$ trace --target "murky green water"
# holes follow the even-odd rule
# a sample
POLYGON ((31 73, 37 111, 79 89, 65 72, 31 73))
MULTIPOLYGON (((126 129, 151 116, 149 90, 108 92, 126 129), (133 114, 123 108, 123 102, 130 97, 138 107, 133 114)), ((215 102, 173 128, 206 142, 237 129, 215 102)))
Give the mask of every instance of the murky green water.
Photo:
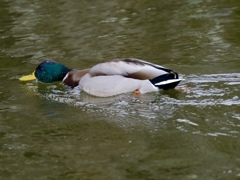
POLYGON ((127 1, 123 0, 105 1, 60 1, 0 0, 0 101, 0 179, 139 179, 240 179, 240 95, 239 91, 240 83, 240 2, 232 0, 212 1, 190 0, 127 1), (35 82, 22 83, 17 80, 20 76, 30 73, 43 59, 52 59, 78 69, 89 67, 102 61, 125 57, 133 57, 147 60, 173 69, 180 73, 182 78, 187 79, 179 85, 193 89, 185 91, 170 91, 145 94, 140 96, 129 94, 108 98, 96 98, 83 93, 78 89, 71 90, 58 83, 48 85, 35 82))

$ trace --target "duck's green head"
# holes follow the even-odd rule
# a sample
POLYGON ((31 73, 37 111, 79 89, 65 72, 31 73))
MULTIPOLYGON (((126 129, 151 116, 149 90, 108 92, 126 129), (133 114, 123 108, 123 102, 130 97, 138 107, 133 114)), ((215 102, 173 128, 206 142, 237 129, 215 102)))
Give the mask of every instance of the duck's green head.
POLYGON ((54 61, 47 60, 38 65, 34 72, 31 74, 20 78, 20 81, 25 81, 34 80, 36 79, 40 81, 45 83, 49 83, 57 81, 62 81, 63 79, 69 71, 71 71, 72 70, 62 64, 59 63, 54 61))

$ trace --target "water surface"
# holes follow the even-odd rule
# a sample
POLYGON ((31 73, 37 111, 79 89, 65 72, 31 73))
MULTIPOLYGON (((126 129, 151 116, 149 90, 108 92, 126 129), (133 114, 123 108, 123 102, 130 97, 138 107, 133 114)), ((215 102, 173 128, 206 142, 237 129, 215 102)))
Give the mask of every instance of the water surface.
POLYGON ((83 1, 79 2, 63 1, 32 1, 26 0, 10 1, 0 0, 0 36, 0 85, 0 179, 7 179, 238 179, 240 175, 239 135, 240 125, 240 95, 239 91, 240 77, 240 45, 239 22, 240 2, 227 0, 217 1, 186 0, 154 1, 83 1), (44 84, 35 82, 21 83, 18 78, 33 71, 37 64, 46 59, 52 59, 73 68, 82 69, 107 60, 126 57, 133 57, 147 60, 174 69, 186 80, 178 86, 189 89, 184 91, 173 90, 150 93, 139 96, 128 94, 107 98, 98 98, 90 96, 78 89, 69 89, 60 83, 44 84))

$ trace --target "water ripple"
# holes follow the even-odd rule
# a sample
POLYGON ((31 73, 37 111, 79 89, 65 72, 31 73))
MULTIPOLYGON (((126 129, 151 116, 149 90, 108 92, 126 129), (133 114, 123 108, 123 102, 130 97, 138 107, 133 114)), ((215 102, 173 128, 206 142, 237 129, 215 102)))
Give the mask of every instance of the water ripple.
POLYGON ((137 126, 142 125, 145 127, 152 129, 157 129, 169 126, 173 126, 180 131, 187 132, 191 131, 194 134, 216 137, 217 136, 228 136, 235 137, 240 134, 238 132, 240 116, 239 108, 240 102, 238 89, 233 82, 240 82, 240 73, 235 73, 231 74, 211 74, 193 75, 185 76, 185 81, 181 83, 179 87, 184 90, 174 90, 155 92, 137 96, 130 93, 112 97, 102 98, 91 96, 83 92, 78 88, 70 89, 58 84, 50 85, 45 85, 33 83, 28 83, 27 86, 28 90, 33 92, 43 99, 60 103, 65 104, 71 107, 78 108, 83 112, 96 116, 106 117, 109 121, 125 127, 137 126), (200 129, 204 126, 209 125, 209 129, 200 129))
POLYGON ((144 117, 151 118, 159 117, 158 112, 165 110, 164 107, 167 107, 173 110, 173 105, 184 106, 188 105, 195 106, 211 106, 222 105, 226 106, 239 105, 240 103, 238 88, 234 85, 240 83, 240 73, 234 73, 230 74, 213 74, 193 75, 185 76, 186 80, 179 86, 184 89, 185 87, 190 88, 182 91, 172 90, 164 92, 144 94, 140 96, 135 96, 131 94, 127 94, 106 98, 101 98, 90 96, 83 92, 79 88, 69 89, 55 85, 51 85, 47 87, 47 90, 39 92, 37 84, 32 83, 28 83, 28 89, 36 92, 39 96, 50 100, 68 104, 74 106, 80 106, 87 111, 104 111, 115 112, 121 116, 128 114, 137 114, 144 117), (88 108, 93 108, 92 110, 86 109, 88 108))

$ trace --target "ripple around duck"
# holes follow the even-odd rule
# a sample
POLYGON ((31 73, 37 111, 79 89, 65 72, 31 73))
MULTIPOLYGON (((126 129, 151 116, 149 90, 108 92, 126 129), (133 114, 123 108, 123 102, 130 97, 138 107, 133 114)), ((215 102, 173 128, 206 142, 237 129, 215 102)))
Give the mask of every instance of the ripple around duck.
POLYGON ((240 82, 240 73, 234 73, 230 74, 213 74, 193 75, 185 76, 185 80, 178 86, 184 90, 172 90, 163 92, 163 91, 145 94, 138 96, 130 94, 125 94, 117 96, 105 98, 93 97, 83 92, 78 88, 70 89, 53 85, 48 86, 44 91, 39 91, 38 86, 34 83, 27 83, 28 90, 35 92, 41 97, 44 98, 61 103, 65 103, 74 106, 83 108, 83 110, 91 112, 94 111, 104 111, 123 116, 126 114, 131 114, 149 118, 154 118, 159 117, 159 112, 168 109, 173 109, 177 106, 183 106, 187 105, 194 106, 209 106, 224 105, 226 106, 239 105, 240 103, 238 88, 236 87, 240 82))
POLYGON ((238 89, 236 85, 240 80, 240 73, 234 73, 232 74, 213 74, 189 75, 184 77, 185 81, 180 84, 179 88, 187 90, 173 90, 156 92, 145 94, 138 96, 131 94, 124 94, 117 96, 105 98, 94 97, 82 92, 79 88, 71 89, 56 84, 46 85, 31 83, 27 83, 27 89, 42 98, 59 103, 66 104, 70 107, 78 108, 83 112, 95 117, 105 117, 112 123, 116 123, 121 126, 125 127, 140 126, 152 129, 157 131, 160 128, 172 126, 177 129, 184 132, 189 131, 193 134, 198 134, 206 136, 230 136, 235 137, 240 133, 238 133, 240 114, 239 108, 240 102, 238 89), (206 124, 209 129, 206 129, 206 124))

